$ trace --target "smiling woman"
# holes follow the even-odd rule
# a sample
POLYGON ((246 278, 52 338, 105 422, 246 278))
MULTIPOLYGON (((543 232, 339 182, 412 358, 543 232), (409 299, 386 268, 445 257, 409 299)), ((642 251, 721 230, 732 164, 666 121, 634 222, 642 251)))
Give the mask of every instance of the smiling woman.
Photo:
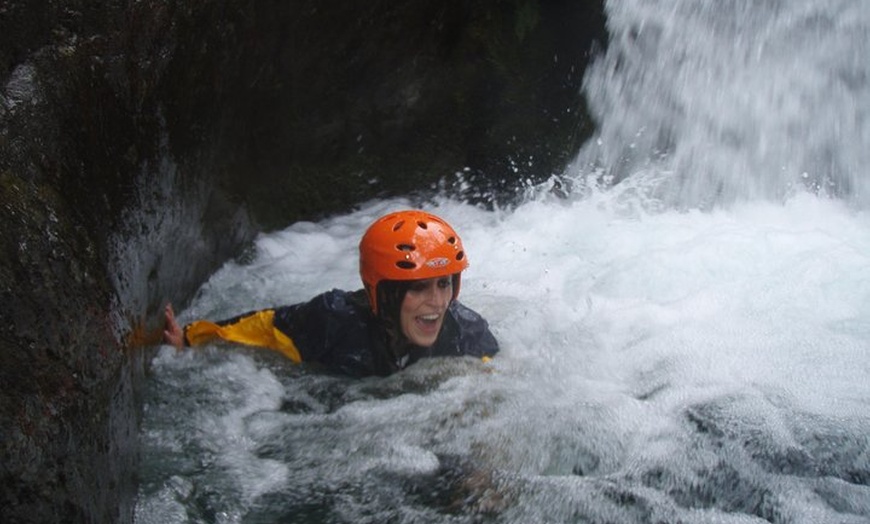
POLYGON ((488 359, 498 351, 498 345, 484 318, 457 301, 463 271, 468 263, 460 237, 446 221, 430 213, 410 209, 385 215, 371 224, 360 242, 360 273, 365 289, 354 292, 335 290, 324 293, 305 303, 254 311, 217 322, 199 320, 180 327, 170 304, 166 307, 164 341, 179 348, 220 340, 275 349, 293 361, 318 364, 330 371, 354 376, 387 375, 404 368, 423 357, 468 355, 488 359))
POLYGON ((445 312, 452 299, 453 292, 452 279, 448 277, 441 277, 437 279, 429 279, 414 281, 409 285, 402 303, 400 313, 400 323, 401 331, 408 339, 413 344, 424 347, 433 346, 442 327, 445 312))

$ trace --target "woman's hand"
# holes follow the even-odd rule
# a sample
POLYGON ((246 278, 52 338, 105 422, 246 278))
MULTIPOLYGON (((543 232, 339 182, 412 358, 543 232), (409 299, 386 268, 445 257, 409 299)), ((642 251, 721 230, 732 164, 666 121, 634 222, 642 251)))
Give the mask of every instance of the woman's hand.
POLYGON ((177 350, 181 350, 184 346, 184 332, 177 322, 175 316, 174 311, 171 304, 167 304, 165 308, 165 322, 163 334, 163 339, 164 343, 175 346, 177 350))

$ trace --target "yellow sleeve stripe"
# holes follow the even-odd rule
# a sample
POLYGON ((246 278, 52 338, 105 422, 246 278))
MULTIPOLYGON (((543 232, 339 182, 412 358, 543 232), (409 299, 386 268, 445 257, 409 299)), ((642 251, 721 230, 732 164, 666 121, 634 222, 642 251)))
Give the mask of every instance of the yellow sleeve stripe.
POLYGON ((292 361, 299 364, 302 360, 300 354, 292 339, 273 326, 274 310, 269 309, 255 312, 250 315, 241 318, 232 324, 220 325, 207 321, 195 321, 185 327, 185 336, 191 347, 207 343, 217 338, 236 343, 273 349, 281 353, 292 361))

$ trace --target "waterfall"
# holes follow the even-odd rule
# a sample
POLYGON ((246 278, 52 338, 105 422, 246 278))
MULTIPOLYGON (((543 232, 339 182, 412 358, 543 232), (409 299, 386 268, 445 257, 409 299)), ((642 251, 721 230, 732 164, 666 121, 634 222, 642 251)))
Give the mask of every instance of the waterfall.
POLYGON ((646 176, 650 193, 668 205, 705 208, 755 198, 781 201, 803 190, 844 199, 864 208, 870 201, 867 167, 870 162, 870 61, 870 7, 858 1, 666 2, 627 0, 608 4, 611 45, 605 57, 588 72, 584 86, 601 127, 597 137, 579 154, 571 170, 572 176, 617 182, 633 176, 646 176))

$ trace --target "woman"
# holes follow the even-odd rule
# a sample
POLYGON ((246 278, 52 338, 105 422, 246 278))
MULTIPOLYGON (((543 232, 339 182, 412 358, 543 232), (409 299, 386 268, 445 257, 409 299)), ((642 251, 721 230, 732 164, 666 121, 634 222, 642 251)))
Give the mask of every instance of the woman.
POLYGON ((199 345, 219 339, 277 350, 295 362, 318 363, 330 371, 354 376, 389 375, 425 357, 470 355, 487 360, 498 351, 498 344, 481 316, 458 302, 462 271, 469 265, 459 236, 443 219, 423 211, 409 210, 392 213, 380 218, 369 227, 360 243, 360 272, 364 288, 354 292, 335 290, 324 293, 305 303, 256 311, 218 322, 196 321, 180 328, 170 304, 166 308, 165 342, 178 347, 199 345))

